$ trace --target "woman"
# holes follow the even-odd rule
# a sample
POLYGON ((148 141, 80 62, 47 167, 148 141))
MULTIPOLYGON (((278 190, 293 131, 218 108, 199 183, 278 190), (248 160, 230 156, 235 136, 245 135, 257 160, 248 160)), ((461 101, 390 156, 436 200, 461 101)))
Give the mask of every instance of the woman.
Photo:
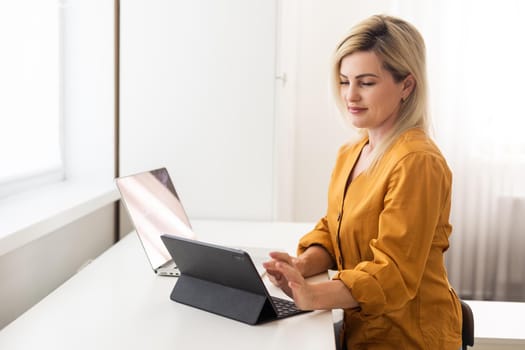
POLYGON ((356 142, 345 145, 340 149, 329 187, 327 212, 314 229, 300 240, 297 259, 280 252, 271 253, 272 260, 264 264, 272 282, 283 289, 301 309, 344 309, 344 322, 341 336, 348 350, 367 349, 459 349, 461 345, 461 309, 459 301, 448 281, 444 263, 444 252, 448 249, 451 230, 449 216, 451 201, 451 173, 440 151, 428 136, 427 92, 424 42, 418 31, 410 24, 400 19, 387 16, 373 16, 356 25, 336 49, 333 76, 338 104, 352 125, 360 130, 362 137, 356 142), (304 278, 323 272, 329 269, 338 270, 332 280, 315 284, 306 282, 304 278))

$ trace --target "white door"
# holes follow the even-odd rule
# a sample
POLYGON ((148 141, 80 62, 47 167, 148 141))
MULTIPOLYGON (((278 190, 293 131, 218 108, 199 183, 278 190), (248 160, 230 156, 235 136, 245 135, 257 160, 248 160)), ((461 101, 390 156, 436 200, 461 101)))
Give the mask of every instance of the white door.
POLYGON ((120 35, 120 176, 165 166, 169 171, 190 218, 214 218, 267 220, 272 218, 274 186, 273 182, 276 7, 276 1, 262 0, 121 0, 120 35))

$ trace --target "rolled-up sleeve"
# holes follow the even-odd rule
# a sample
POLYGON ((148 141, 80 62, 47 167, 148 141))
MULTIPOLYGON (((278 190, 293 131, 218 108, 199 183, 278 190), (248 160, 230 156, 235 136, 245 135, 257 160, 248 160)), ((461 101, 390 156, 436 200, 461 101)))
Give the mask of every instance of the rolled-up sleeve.
POLYGON ((297 250, 297 255, 302 254, 309 246, 315 245, 322 246, 334 259, 334 249, 331 236, 328 225, 326 217, 321 218, 313 229, 313 230, 306 234, 300 239, 297 250))
POLYGON ((341 270, 333 277, 342 281, 351 291, 353 296, 360 305, 362 317, 374 316, 399 309, 416 296, 430 252, 435 233, 439 228, 440 216, 449 198, 451 182, 447 166, 440 158, 424 152, 408 154, 394 166, 386 183, 383 207, 380 211, 377 226, 377 237, 368 241, 368 250, 373 258, 357 264, 354 268, 341 270))

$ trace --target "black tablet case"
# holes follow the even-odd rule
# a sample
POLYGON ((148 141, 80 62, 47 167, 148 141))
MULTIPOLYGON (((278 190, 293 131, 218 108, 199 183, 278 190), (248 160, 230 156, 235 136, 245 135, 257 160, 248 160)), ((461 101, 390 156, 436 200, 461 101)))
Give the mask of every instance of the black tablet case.
POLYGON ((161 235, 162 240, 182 273, 172 291, 170 298, 175 301, 252 325, 277 319, 277 314, 270 300, 270 296, 260 276, 249 255, 243 251, 170 235, 161 235))

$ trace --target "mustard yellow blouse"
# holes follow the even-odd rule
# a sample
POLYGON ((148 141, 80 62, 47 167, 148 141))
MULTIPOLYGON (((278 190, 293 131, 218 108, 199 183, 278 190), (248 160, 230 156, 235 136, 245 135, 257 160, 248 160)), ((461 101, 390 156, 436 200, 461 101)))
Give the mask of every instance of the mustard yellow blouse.
POLYGON ((340 149, 328 192, 328 207, 326 216, 319 221, 314 230, 305 235, 299 242, 298 255, 311 245, 322 245, 332 256, 339 272, 333 277, 342 281, 350 290, 360 307, 344 310, 344 323, 346 344, 349 350, 368 349, 459 349, 461 345, 461 308, 458 298, 448 282, 443 255, 449 246, 448 236, 452 233, 449 218, 451 202, 451 172, 436 145, 420 129, 410 129, 402 134, 384 155, 373 171, 360 173, 345 189, 348 177, 367 139, 340 149))

